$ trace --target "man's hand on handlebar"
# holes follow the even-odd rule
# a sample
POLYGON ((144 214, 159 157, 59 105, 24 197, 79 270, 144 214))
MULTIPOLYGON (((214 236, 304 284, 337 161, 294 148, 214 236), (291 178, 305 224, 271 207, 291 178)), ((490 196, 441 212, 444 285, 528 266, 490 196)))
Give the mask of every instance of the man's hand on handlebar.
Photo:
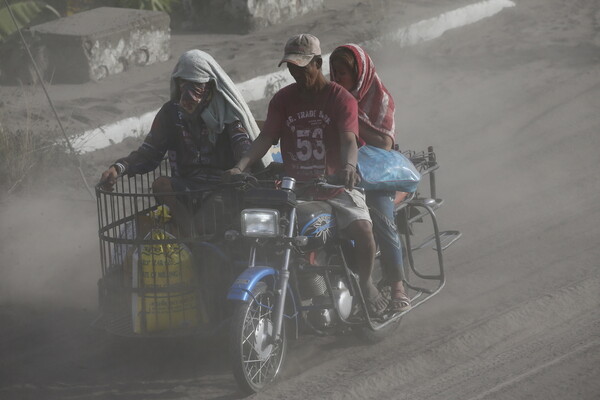
POLYGON ((115 184, 119 174, 115 166, 112 166, 102 173, 101 178, 99 183, 102 189, 108 191, 113 191, 113 187, 115 184))
POLYGON ((244 172, 238 167, 234 167, 230 169, 225 171, 224 171, 221 177, 222 181, 226 183, 230 183, 234 180, 234 176, 242 174, 244 172))
POLYGON ((338 173, 338 177, 340 184, 343 184, 346 188, 351 190, 356 185, 360 182, 360 177, 356 170, 355 166, 349 163, 347 163, 338 173))

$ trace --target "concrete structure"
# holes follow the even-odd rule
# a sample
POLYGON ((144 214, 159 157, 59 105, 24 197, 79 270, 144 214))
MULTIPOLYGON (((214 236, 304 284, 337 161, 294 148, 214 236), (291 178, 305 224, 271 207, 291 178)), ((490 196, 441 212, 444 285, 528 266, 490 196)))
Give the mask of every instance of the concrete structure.
POLYGON ((167 60, 170 55, 169 47, 170 41, 170 18, 166 13, 160 12, 119 8, 101 7, 32 27, 30 31, 37 43, 45 48, 48 63, 44 67, 44 76, 51 77, 53 82, 76 83, 102 79, 109 75, 120 73, 133 65, 145 65, 167 60))
POLYGON ((196 0, 188 2, 193 11, 195 18, 202 29, 220 31, 229 31, 243 33, 284 22, 305 14, 310 11, 322 8, 325 0, 196 0))

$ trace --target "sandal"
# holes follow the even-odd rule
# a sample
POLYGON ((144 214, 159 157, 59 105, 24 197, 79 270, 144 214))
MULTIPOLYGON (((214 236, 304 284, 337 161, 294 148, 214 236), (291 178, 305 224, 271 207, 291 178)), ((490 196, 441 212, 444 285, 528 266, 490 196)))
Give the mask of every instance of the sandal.
POLYGON ((392 290, 392 297, 388 309, 393 313, 397 313, 407 311, 412 308, 411 300, 403 291, 399 290, 392 290))

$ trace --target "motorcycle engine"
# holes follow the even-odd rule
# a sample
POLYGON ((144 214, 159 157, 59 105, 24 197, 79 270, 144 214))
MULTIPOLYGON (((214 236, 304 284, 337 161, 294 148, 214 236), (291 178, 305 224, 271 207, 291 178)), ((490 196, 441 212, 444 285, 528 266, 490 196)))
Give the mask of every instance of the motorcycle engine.
MULTIPOLYGON (((312 304, 316 306, 322 306, 322 308, 310 310, 308 313, 309 322, 315 327, 319 329, 324 329, 333 326, 337 321, 337 317, 335 309, 331 303, 331 300, 326 291, 321 295, 312 298, 312 304)), ((347 319, 352 310, 352 297, 344 281, 340 278, 336 278, 332 283, 333 294, 333 298, 342 319, 347 319)))
POLYGON ((338 320, 336 309, 339 311, 340 318, 344 319, 348 318, 352 310, 352 304, 353 300, 343 275, 331 274, 329 276, 332 289, 332 295, 329 294, 325 278, 322 272, 311 266, 340 265, 341 261, 335 256, 321 248, 314 250, 307 254, 307 262, 297 276, 299 289, 301 298, 308 305, 315 307, 307 312, 307 319, 310 325, 317 329, 324 329, 329 328, 337 324, 338 320))

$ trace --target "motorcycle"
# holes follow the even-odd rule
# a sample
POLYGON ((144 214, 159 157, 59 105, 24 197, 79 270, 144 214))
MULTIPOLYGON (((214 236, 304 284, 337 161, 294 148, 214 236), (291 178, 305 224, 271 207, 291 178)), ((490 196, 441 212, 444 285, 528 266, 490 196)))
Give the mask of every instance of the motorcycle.
MULTIPOLYGON (((273 180, 260 181, 261 185, 244 191, 239 231, 233 230, 227 232, 228 239, 236 243, 243 242, 249 246, 247 268, 234 280, 227 297, 235 303, 230 332, 230 358, 235 379, 240 389, 247 394, 261 391, 278 377, 285 361, 289 339, 296 339, 302 334, 328 335, 351 331, 368 343, 376 343, 393 332, 404 315, 414 310, 441 291, 445 283, 443 252, 461 236, 460 232, 450 230, 440 231, 435 212, 444 202, 436 194, 435 171, 439 168, 433 148, 429 147, 425 152, 405 152, 423 177, 429 178, 428 195, 424 197, 418 190, 395 207, 395 222, 403 242, 404 252, 408 266, 404 280, 412 299, 411 310, 374 317, 368 313, 364 296, 358 283, 357 267, 351 262, 352 243, 340 237, 337 232, 331 206, 324 202, 301 200, 303 191, 314 187, 326 189, 341 188, 321 180, 301 183, 289 177, 273 180), (438 259, 435 267, 416 268, 414 252, 432 246, 438 259), (415 225, 430 220, 429 231, 424 236, 416 232, 415 225), (413 237, 419 237, 419 244, 413 245, 413 237)), ((376 262, 373 278, 389 301, 391 290, 382 273, 380 263, 376 262)))

